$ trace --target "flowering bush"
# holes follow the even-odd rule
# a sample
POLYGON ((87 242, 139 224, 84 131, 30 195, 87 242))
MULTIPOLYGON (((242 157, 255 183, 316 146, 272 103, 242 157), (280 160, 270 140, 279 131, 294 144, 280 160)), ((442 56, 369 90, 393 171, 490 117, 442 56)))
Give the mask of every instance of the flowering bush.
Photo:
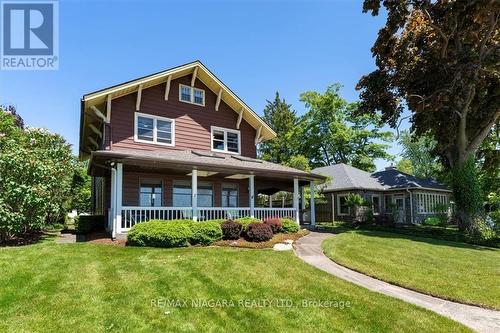
POLYGON ((281 232, 282 224, 281 219, 279 218, 268 218, 264 220, 264 224, 266 224, 270 226, 274 234, 281 232))

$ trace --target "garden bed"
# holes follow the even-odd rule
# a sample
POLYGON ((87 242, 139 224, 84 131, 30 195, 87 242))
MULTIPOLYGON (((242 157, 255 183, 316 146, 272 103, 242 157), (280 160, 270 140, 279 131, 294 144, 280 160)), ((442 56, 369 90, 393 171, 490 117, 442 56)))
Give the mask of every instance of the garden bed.
POLYGON ((273 236, 271 240, 263 242, 251 242, 242 237, 236 240, 222 240, 218 241, 213 244, 215 246, 226 247, 249 248, 258 249, 273 248, 274 244, 282 243, 287 240, 291 240, 294 242, 300 238, 308 234, 309 230, 303 229, 296 233, 279 233, 273 236))

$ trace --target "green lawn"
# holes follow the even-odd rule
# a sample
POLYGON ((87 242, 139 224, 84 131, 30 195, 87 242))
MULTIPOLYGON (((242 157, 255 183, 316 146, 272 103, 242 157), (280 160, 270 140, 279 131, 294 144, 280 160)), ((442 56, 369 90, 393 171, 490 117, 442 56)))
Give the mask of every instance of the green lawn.
POLYGON ((349 331, 353 332, 416 331, 453 332, 468 331, 464 326, 426 310, 361 288, 333 277, 302 262, 290 252, 225 248, 200 248, 166 249, 121 247, 93 244, 59 244, 47 242, 42 244, 13 248, 0 248, 0 332, 52 331, 91 332, 115 331, 162 332, 250 332, 332 332, 349 331), (350 302, 351 306, 340 309, 332 302, 329 307, 301 307, 301 300, 350 302), (227 307, 192 307, 191 300, 227 300, 227 307), (240 300, 264 300, 274 301, 271 307, 240 307, 240 300), (164 306, 165 299, 189 301, 186 307, 164 306), (293 307, 279 306, 275 299, 287 299, 293 303, 293 307), (160 306, 153 305, 159 298, 160 306))
POLYGON ((496 249, 433 239, 416 237, 384 232, 360 230, 343 233, 337 235, 323 242, 323 249, 327 256, 342 265, 392 283, 433 295, 456 301, 500 309, 500 250, 496 249))

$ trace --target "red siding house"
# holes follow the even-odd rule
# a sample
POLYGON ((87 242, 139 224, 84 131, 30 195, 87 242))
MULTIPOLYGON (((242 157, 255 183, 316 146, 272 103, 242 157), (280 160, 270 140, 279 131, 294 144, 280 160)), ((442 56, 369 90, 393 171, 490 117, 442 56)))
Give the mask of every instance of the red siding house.
MULTIPOLYGON (((114 237, 125 232, 135 224, 152 219, 172 219, 187 218, 200 221, 210 219, 233 218, 248 216, 260 218, 273 217, 290 217, 300 223, 299 205, 300 189, 309 186, 314 190, 314 181, 324 181, 322 176, 257 159, 256 145, 264 141, 273 139, 276 134, 259 116, 199 61, 184 65, 84 95, 81 101, 80 160, 89 160, 89 172, 92 177, 92 200, 95 213, 107 215, 108 229, 114 237), (279 191, 289 191, 294 193, 293 205, 289 207, 255 207, 256 197, 259 193, 270 195, 279 191)), ((314 197, 310 205, 314 211, 314 197)))

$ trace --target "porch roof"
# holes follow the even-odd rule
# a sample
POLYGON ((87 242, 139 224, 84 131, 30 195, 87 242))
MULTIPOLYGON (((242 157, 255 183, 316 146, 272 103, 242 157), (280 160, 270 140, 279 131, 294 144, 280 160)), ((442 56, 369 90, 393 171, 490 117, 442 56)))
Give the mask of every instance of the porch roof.
POLYGON ((110 162, 120 162, 124 164, 148 167, 163 168, 175 168, 189 170, 195 168, 206 171, 222 172, 236 174, 251 174, 284 179, 293 177, 302 180, 312 180, 321 183, 327 179, 324 176, 273 163, 267 161, 245 157, 238 155, 233 155, 219 154, 208 152, 186 150, 172 151, 154 151, 120 150, 113 151, 107 150, 92 151, 89 166, 90 175, 99 174, 102 169, 106 169, 110 162))

